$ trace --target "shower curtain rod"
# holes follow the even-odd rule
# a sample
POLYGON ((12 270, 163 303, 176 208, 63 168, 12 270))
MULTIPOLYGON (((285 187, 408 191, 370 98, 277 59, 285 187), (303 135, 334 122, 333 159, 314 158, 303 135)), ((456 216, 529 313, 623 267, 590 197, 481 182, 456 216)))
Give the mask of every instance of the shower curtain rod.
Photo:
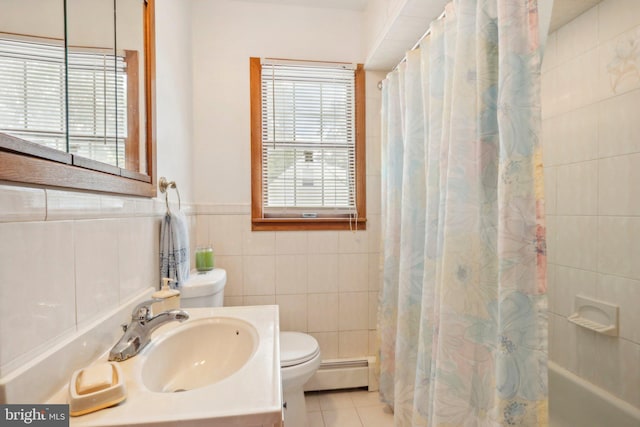
MULTIPOLYGON (((410 50, 411 51, 412 51, 419 47, 420 43, 431 33, 431 30, 430 25, 429 27, 426 31, 418 40, 410 50)), ((403 58, 400 61, 391 71, 395 71, 401 64, 407 60, 407 55, 405 54, 403 58)), ((446 11, 444 11, 434 20, 436 21, 441 19, 445 17, 446 15, 446 11)))
MULTIPOLYGON (((425 33, 420 37, 414 45, 409 51, 412 51, 419 47, 420 43, 431 33, 431 29, 429 25, 429 27, 425 33)), ((400 65, 408 59, 406 53, 401 60, 394 66, 391 72, 397 70, 400 65)), ((441 19, 446 16, 446 9, 434 20, 436 21, 441 19)), ((377 83, 378 90, 382 90, 382 80, 377 83)))

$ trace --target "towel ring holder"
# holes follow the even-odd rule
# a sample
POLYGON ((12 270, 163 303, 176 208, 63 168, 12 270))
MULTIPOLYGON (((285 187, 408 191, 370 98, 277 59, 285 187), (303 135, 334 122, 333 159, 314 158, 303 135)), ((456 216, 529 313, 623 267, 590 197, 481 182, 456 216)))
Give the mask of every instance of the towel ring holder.
POLYGON ((164 177, 160 177, 159 182, 159 188, 160 192, 165 194, 165 200, 168 214, 171 214, 168 198, 168 189, 171 188, 175 189, 177 196, 178 196, 179 210, 181 210, 181 202, 179 192, 175 181, 169 181, 164 177))

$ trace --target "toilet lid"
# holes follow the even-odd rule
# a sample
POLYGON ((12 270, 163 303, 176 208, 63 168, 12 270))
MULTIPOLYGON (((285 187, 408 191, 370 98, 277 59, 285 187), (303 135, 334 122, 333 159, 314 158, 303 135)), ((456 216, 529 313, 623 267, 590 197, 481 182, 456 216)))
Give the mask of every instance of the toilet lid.
POLYGON ((307 334, 298 332, 280 332, 280 345, 281 367, 287 367, 303 363, 314 358, 320 351, 318 343, 315 338, 307 334))

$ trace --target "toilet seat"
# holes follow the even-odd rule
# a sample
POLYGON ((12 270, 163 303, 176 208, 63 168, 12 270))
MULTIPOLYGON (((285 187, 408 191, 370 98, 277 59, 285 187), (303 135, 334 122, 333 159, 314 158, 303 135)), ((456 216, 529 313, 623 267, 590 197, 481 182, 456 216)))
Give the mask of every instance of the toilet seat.
POLYGON ((319 346, 315 338, 307 334, 299 332, 280 332, 280 346, 281 366, 282 368, 289 367, 301 364, 311 360, 318 355, 320 351, 319 346))

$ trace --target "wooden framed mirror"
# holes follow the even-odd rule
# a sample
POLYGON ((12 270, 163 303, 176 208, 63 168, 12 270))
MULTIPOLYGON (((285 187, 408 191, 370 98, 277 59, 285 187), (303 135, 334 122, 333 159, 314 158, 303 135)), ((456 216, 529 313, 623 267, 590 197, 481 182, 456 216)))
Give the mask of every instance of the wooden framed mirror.
POLYGON ((3 0, 3 13, 0 19, 0 180, 21 183, 150 197, 156 196, 155 113, 154 0, 3 0))

